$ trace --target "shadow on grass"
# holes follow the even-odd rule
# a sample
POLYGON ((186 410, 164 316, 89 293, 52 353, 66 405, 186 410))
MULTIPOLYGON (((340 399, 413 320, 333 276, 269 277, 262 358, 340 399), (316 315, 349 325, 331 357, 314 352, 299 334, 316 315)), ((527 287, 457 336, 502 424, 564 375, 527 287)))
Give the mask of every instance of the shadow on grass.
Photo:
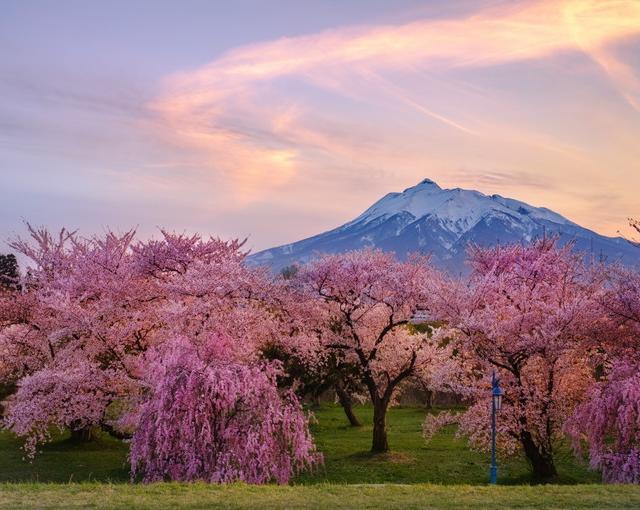
POLYGON ((412 463, 416 460, 415 456, 405 452, 399 452, 391 451, 383 453, 373 453, 369 451, 357 452, 350 455, 347 457, 350 459, 357 462, 386 463, 394 464, 403 463, 412 463))

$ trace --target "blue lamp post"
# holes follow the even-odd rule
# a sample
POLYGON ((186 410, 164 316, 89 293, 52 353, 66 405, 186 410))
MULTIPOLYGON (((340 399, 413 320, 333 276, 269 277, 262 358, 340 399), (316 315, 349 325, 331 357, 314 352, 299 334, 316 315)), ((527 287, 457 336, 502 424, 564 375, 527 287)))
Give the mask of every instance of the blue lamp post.
POLYGON ((499 384, 499 378, 496 377, 495 370, 492 376, 492 445, 491 456, 490 479, 489 484, 497 484, 497 473, 496 450, 496 413, 501 410, 502 398, 504 393, 499 384))

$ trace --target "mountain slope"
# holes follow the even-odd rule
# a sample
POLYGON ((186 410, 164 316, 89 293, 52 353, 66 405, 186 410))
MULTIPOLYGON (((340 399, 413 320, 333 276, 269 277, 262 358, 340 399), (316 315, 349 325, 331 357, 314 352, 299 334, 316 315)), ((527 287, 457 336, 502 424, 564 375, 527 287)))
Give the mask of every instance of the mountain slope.
POLYGON ((549 209, 533 207, 523 202, 495 195, 488 196, 476 191, 459 189, 442 189, 431 179, 425 179, 418 184, 399 193, 389 193, 353 220, 333 230, 290 244, 258 252, 249 258, 251 263, 270 266, 275 271, 293 263, 308 261, 319 253, 333 253, 368 247, 374 247, 393 252, 402 259, 412 252, 431 253, 436 265, 453 272, 465 272, 464 259, 466 247, 471 242, 482 246, 527 241, 546 235, 558 235, 561 242, 573 241, 577 250, 589 253, 598 258, 634 265, 639 258, 639 251, 623 239, 603 236, 580 226, 549 209))

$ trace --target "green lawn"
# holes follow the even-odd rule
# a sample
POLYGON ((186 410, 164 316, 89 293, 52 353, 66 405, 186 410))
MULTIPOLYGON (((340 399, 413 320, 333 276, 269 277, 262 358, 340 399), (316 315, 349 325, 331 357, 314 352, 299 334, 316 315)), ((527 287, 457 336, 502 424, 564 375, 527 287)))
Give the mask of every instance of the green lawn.
MULTIPOLYGON (((333 406, 325 406, 315 413, 319 422, 313 428, 318 445, 325 455, 325 466, 313 472, 300 475, 290 487, 236 485, 224 487, 201 484, 129 484, 126 462, 127 445, 106 436, 90 444, 75 444, 63 437, 46 446, 33 463, 23 461, 19 442, 6 432, 0 433, 0 483, 0 508, 171 508, 177 505, 186 508, 243 508, 257 506, 264 508, 485 508, 491 506, 501 508, 640 508, 640 487, 611 486, 599 485, 599 475, 588 470, 565 450, 559 457, 558 467, 560 476, 555 485, 532 485, 524 459, 503 460, 500 464, 499 487, 487 487, 488 455, 470 451, 464 441, 455 438, 453 429, 445 430, 426 446, 420 434, 424 411, 416 408, 395 408, 389 414, 389 430, 392 453, 374 457, 368 453, 371 429, 368 425, 358 429, 347 427, 341 409, 333 406)), ((370 407, 359 407, 356 412, 366 424, 371 418, 370 407)))
MULTIPOLYGON (((358 428, 347 427, 341 407, 326 407, 316 413, 318 422, 313 428, 318 447, 325 455, 325 467, 318 472, 300 476, 297 481, 304 484, 321 482, 336 483, 390 483, 483 484, 488 481, 489 455, 471 451, 463 439, 455 439, 455 427, 449 427, 437 436, 427 445, 422 438, 421 429, 426 411, 418 408, 395 408, 390 411, 388 419, 389 440, 392 453, 381 456, 372 456, 367 452, 370 448, 372 408, 368 407, 359 407, 356 412, 365 426, 358 428)), ((560 475, 558 482, 563 484, 586 483, 598 483, 601 477, 580 464, 568 450, 563 450, 559 456, 558 468, 560 475)), ((524 458, 500 462, 499 479, 500 484, 513 484, 530 483, 529 471, 524 458)))
POLYGON ((462 485, 450 486, 425 484, 407 485, 329 485, 319 484, 307 486, 248 486, 244 485, 216 486, 201 484, 155 484, 147 486, 138 485, 86 483, 82 484, 24 484, 0 486, 0 509, 77 509, 82 508, 127 509, 164 509, 257 508, 261 510, 276 509, 340 509, 357 508, 410 509, 417 508, 440 509, 548 509, 640 509, 640 491, 637 487, 589 485, 565 486, 501 486, 495 487, 462 485))

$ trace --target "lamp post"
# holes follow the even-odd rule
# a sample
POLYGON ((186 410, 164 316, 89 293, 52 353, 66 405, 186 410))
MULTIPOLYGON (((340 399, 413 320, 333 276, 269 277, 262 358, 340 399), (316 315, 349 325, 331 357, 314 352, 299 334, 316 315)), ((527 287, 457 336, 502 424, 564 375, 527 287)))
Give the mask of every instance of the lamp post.
POLYGON ((504 393, 499 384, 499 378, 496 377, 495 370, 492 375, 492 443, 491 458, 490 477, 489 484, 497 484, 497 473, 496 450, 496 413, 501 410, 502 398, 504 393))

